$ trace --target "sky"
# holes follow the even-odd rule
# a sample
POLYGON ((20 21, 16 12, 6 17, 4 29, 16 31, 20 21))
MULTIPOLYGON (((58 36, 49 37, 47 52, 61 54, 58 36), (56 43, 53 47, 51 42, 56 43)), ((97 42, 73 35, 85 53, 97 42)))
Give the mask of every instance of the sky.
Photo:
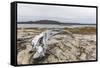
POLYGON ((90 24, 96 24, 96 8, 81 7, 64 6, 60 6, 54 5, 55 6, 51 5, 46 5, 32 4, 23 4, 19 3, 17 7, 17 22, 24 22, 31 21, 46 20, 52 20, 61 22, 66 23, 75 23, 90 24))

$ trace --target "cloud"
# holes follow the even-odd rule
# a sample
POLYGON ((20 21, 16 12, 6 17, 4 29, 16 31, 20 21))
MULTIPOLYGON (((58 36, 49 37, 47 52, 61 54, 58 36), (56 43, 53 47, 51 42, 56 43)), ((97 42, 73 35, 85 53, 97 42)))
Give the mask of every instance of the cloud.
POLYGON ((55 6, 49 5, 44 5, 30 4, 20 4, 19 2, 18 7, 18 11, 17 12, 18 16, 17 14, 18 18, 18 22, 21 21, 31 21, 42 20, 43 18, 43 20, 47 19, 59 21, 67 23, 67 22, 78 23, 94 23, 95 25, 96 21, 96 8, 81 7, 77 7, 65 6, 57 6, 53 5, 55 6))

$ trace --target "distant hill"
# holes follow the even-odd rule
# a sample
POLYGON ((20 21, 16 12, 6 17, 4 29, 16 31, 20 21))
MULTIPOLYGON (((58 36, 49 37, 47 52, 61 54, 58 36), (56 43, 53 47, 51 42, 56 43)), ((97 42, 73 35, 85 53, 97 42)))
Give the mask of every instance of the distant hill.
MULTIPOLYGON (((61 22, 50 20, 40 20, 36 21, 32 21, 22 22, 16 22, 19 24, 54 24, 65 25, 63 24, 70 25, 81 25, 81 23, 67 23, 61 22)), ((91 25, 96 25, 94 24, 88 24, 91 25)))
POLYGON ((40 21, 35 21, 36 24, 62 24, 60 22, 51 20, 38 20, 40 21))
POLYGON ((18 22, 18 24, 62 24, 60 22, 51 20, 37 20, 39 21, 34 21, 22 22, 18 22))

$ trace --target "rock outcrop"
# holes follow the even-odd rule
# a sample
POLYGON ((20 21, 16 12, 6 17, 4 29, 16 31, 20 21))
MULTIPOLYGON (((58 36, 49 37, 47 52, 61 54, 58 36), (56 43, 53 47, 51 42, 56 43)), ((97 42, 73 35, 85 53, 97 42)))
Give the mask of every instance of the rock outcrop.
POLYGON ((32 64, 43 63, 47 63, 62 62, 66 62, 79 61, 94 60, 96 59, 96 35, 94 34, 88 34, 90 35, 84 34, 85 35, 79 34, 73 34, 75 38, 72 38, 70 35, 66 34, 58 34, 50 38, 48 42, 48 49, 47 49, 45 57, 42 57, 37 59, 33 59, 32 57, 36 51, 34 50, 36 49, 32 49, 31 42, 32 38, 36 35, 34 33, 32 34, 33 33, 28 33, 28 35, 27 35, 27 31, 25 35, 27 36, 20 37, 18 37, 17 48, 18 53, 17 56, 17 63, 20 64, 32 64))

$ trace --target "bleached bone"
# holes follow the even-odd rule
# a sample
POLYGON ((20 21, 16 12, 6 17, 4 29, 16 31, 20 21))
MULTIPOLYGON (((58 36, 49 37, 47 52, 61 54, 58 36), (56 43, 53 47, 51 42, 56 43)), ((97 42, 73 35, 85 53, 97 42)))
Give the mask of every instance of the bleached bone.
POLYGON ((36 53, 34 54, 33 59, 34 59, 45 56, 46 51, 48 47, 47 42, 48 44, 48 39, 53 36, 59 33, 64 32, 70 35, 71 35, 72 38, 74 38, 74 37, 71 32, 62 30, 47 30, 43 32, 38 35, 35 36, 32 40, 32 44, 33 48, 37 49, 36 50, 36 53))

